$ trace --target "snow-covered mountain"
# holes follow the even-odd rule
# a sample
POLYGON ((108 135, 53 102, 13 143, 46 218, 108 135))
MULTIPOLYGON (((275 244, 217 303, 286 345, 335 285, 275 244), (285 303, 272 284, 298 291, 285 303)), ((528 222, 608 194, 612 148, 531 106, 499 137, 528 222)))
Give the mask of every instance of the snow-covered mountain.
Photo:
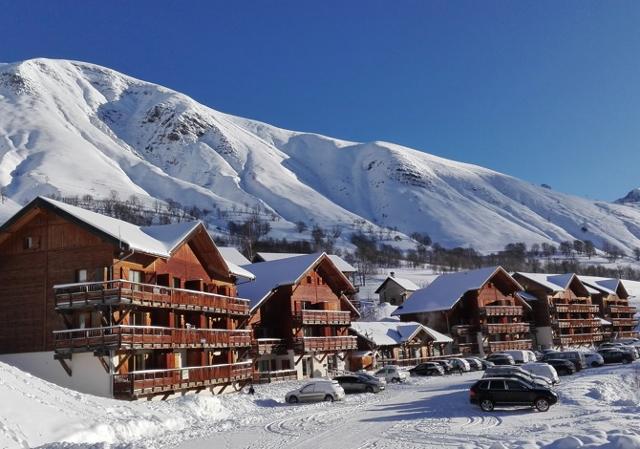
MULTIPOLYGON (((134 195, 145 201, 175 199, 184 205, 222 212, 257 206, 279 218, 274 230, 293 233, 297 220, 326 227, 364 222, 364 226, 397 228, 401 233, 425 232, 444 246, 471 245, 480 250, 496 250, 511 242, 556 242, 569 239, 590 239, 600 246, 605 240, 625 248, 640 247, 640 209, 622 204, 596 202, 561 193, 477 166, 448 160, 388 142, 355 143, 315 134, 284 130, 260 122, 217 112, 178 92, 92 64, 62 60, 36 59, 18 63, 0 64, 0 184, 6 196, 21 205, 39 194, 89 195, 105 197, 115 190, 122 199, 134 195)), ((221 214, 211 214, 209 219, 219 226, 226 224, 221 214)))

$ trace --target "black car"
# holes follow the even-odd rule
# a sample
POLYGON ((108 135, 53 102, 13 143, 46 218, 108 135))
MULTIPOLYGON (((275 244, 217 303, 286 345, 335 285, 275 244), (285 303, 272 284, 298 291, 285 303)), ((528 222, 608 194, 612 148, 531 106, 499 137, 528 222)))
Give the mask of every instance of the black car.
POLYGON ((440 376, 445 374, 445 370, 440 364, 433 362, 426 362, 418 365, 413 368, 409 369, 409 374, 415 376, 431 376, 436 375, 440 376))
POLYGON ((571 361, 563 359, 558 359, 550 358, 543 361, 552 366, 556 371, 560 375, 570 375, 575 373, 576 369, 575 365, 571 361))
POLYGON ((605 349, 601 349, 597 352, 603 357, 605 364, 622 363, 630 363, 634 361, 634 356, 629 352, 616 348, 607 348, 605 349))
POLYGON ((476 371, 485 369, 480 359, 479 359, 472 357, 468 357, 464 359, 469 363, 469 364, 471 371, 476 371))
POLYGON ((511 355, 498 353, 494 353, 487 357, 487 360, 491 362, 495 365, 515 365, 515 363, 514 359, 511 355))
POLYGON ((371 379, 355 374, 351 375, 344 375, 335 377, 334 380, 337 381, 347 394, 350 393, 377 393, 381 391, 381 384, 379 381, 371 379))
POLYGON ((558 396, 551 389, 531 385, 515 379, 503 378, 492 378, 490 379, 482 379, 476 382, 470 389, 470 403, 479 405, 483 411, 492 411, 496 405, 504 405, 508 406, 523 405, 535 407, 538 411, 543 412, 547 411, 550 406, 558 402, 558 396))
POLYGON ((543 362, 548 363, 547 361, 550 359, 562 359, 567 360, 573 363, 577 372, 587 367, 586 361, 583 353, 576 351, 568 351, 566 352, 559 352, 547 353, 543 358, 543 362))

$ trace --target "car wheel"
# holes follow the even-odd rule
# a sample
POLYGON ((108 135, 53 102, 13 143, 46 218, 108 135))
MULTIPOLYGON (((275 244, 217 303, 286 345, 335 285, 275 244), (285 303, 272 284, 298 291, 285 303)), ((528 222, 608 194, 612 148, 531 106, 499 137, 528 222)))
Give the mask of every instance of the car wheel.
POLYGON ((494 407, 494 402, 488 399, 484 399, 480 402, 480 406, 483 411, 488 412, 493 411, 494 407))
POLYGON ((550 406, 549 402, 547 399, 543 398, 538 398, 534 403, 535 408, 539 411, 541 412, 545 412, 549 410, 550 406))
POLYGON ((399 379, 397 378, 392 378, 390 382, 393 383, 398 383, 399 381, 399 379))
POLYGON ((373 387, 369 386, 368 385, 365 389, 365 392, 369 393, 373 393, 374 392, 373 387))
POLYGON ((298 398, 295 396, 291 396, 288 400, 289 403, 291 404, 295 404, 299 402, 298 398))
POLYGON ((622 363, 626 364, 631 363, 631 360, 630 360, 626 358, 624 359, 623 359, 622 363))
POLYGON ((334 399, 332 395, 326 395, 324 399, 325 402, 334 402, 334 399))

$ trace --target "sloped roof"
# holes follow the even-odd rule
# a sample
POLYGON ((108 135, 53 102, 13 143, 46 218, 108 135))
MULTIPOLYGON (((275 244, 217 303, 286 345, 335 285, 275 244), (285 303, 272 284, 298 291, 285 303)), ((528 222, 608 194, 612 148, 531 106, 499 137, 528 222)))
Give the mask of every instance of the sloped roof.
MULTIPOLYGON (((558 274, 538 273, 517 272, 517 274, 522 276, 542 286, 555 293, 568 289, 574 277, 576 277, 580 281, 579 277, 573 273, 558 274)), ((586 290, 591 294, 599 293, 598 291, 582 283, 586 290)))
MULTIPOLYGON (((325 258, 332 263, 330 258, 324 253, 316 253, 298 256, 274 260, 269 262, 259 262, 241 267, 255 275, 255 281, 238 285, 238 295, 243 298, 250 300, 251 308, 252 311, 259 307, 262 302, 267 299, 276 288, 287 285, 293 285, 299 282, 302 276, 325 258)), ((336 267, 336 272, 350 285, 349 281, 336 267)), ((357 314, 357 310, 353 309, 357 314)))
MULTIPOLYGON (((393 315, 401 315, 437 311, 450 310, 467 292, 481 288, 493 275, 500 271, 510 277, 509 274, 500 267, 495 266, 472 270, 440 275, 427 287, 417 290, 406 300, 404 304, 394 311, 393 315)), ((524 289, 513 279, 514 286, 519 290, 524 289)))
POLYGON ((384 287, 388 282, 394 282, 402 288, 407 291, 413 292, 421 288, 410 280, 405 278, 400 278, 392 276, 388 276, 376 290, 375 293, 379 293, 384 287))
POLYGON ((607 278, 594 276, 578 275, 578 278, 586 285, 608 294, 617 295, 617 292, 620 287, 628 294, 624 285, 619 279, 613 278, 607 278))
POLYGON ((447 343, 452 342, 452 339, 416 322, 403 322, 392 320, 384 320, 382 321, 367 322, 357 321, 351 323, 351 329, 358 335, 372 342, 377 346, 392 346, 401 344, 410 341, 419 331, 425 331, 435 342, 442 343, 447 343))
MULTIPOLYGON (((217 248, 200 220, 162 225, 140 226, 55 200, 40 196, 27 205, 0 227, 0 232, 4 231, 9 228, 33 207, 44 206, 73 220, 87 226, 101 235, 126 249, 166 259, 197 230, 201 228, 208 238, 213 248, 217 248)), ((251 273, 240 268, 232 270, 221 256, 222 262, 229 273, 252 278, 251 273)))
POLYGON ((244 256, 237 248, 233 247, 226 247, 218 246, 218 250, 219 250, 222 256, 226 261, 234 264, 240 266, 251 264, 251 261, 244 256))
POLYGON ((539 299, 535 296, 525 291, 519 291, 515 293, 526 301, 534 301, 539 299))
MULTIPOLYGON (((301 256, 306 254, 300 253, 284 253, 262 252, 257 252, 256 257, 266 262, 301 256)), ((328 256, 339 270, 343 272, 356 272, 357 269, 340 257, 336 255, 330 254, 328 256)))

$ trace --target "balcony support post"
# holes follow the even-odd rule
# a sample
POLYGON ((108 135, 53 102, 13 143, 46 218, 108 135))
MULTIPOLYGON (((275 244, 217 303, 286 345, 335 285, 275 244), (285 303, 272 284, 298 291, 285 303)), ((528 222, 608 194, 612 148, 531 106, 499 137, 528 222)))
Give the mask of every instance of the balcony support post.
POLYGON ((100 363, 105 370, 107 374, 110 374, 110 367, 108 363, 103 359, 105 358, 101 356, 97 356, 98 359, 100 363))
POLYGON ((123 365, 128 362, 132 355, 131 353, 126 353, 124 358, 119 362, 115 369, 115 372, 118 373, 123 365))

